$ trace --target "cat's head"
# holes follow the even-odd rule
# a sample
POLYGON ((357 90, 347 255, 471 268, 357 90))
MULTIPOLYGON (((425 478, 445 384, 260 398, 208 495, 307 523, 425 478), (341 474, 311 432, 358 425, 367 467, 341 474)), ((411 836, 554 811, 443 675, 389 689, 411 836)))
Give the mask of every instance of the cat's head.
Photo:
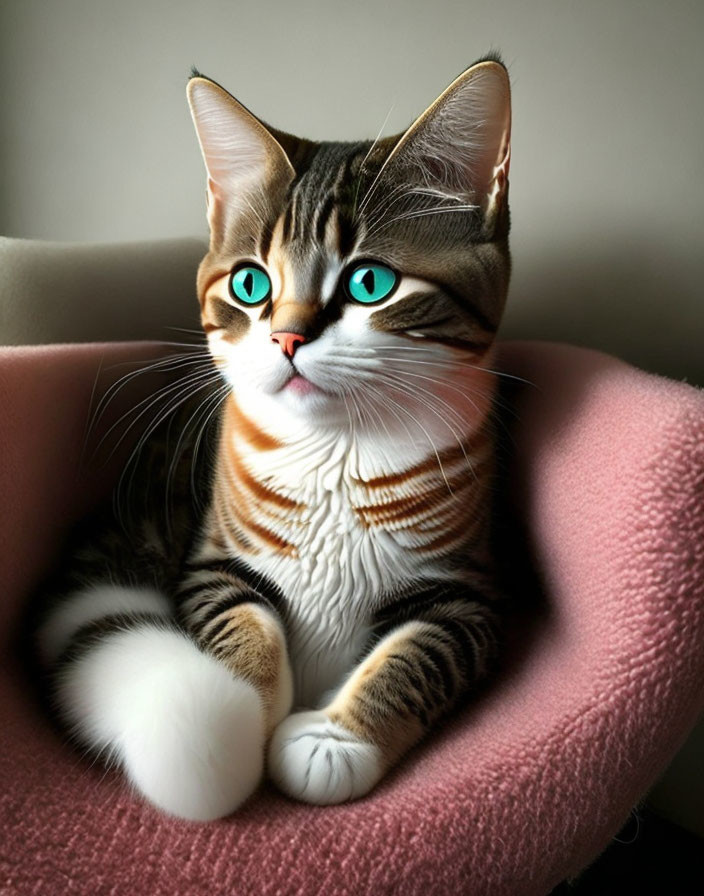
POLYGON ((311 142, 276 130, 264 124, 215 82, 196 74, 189 82, 188 97, 207 171, 210 248, 199 269, 198 287, 203 323, 212 355, 237 394, 255 405, 324 426, 348 421, 357 426, 418 416, 446 416, 443 403, 464 415, 482 412, 482 373, 505 303, 510 267, 508 248, 508 182, 511 91, 506 70, 496 59, 487 59, 467 69, 403 134, 371 142, 311 142), (474 396, 461 403, 459 392, 474 396))

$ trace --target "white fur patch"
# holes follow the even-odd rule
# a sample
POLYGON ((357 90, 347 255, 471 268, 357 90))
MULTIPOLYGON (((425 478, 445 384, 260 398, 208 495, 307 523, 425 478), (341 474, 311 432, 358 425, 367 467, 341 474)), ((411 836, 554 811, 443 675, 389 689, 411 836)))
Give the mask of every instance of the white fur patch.
POLYGON ((292 714, 279 725, 272 738, 269 749, 269 772, 272 779, 281 790, 293 798, 318 805, 331 805, 358 798, 368 793, 383 775, 384 769, 381 752, 377 746, 362 741, 341 726, 332 722, 323 711, 312 711, 292 714))
POLYGON ((147 612, 162 615, 166 618, 173 612, 166 597, 154 589, 147 587, 130 587, 105 584, 97 584, 75 592, 55 606, 37 632, 37 644, 42 661, 48 664, 56 661, 79 629, 104 617, 119 613, 134 613, 147 612))
POLYGON ((230 814, 256 789, 263 770, 264 718, 260 700, 253 686, 233 677, 218 661, 200 652, 187 637, 175 631, 146 624, 139 628, 111 635, 63 670, 58 682, 58 700, 63 713, 83 742, 117 760, 137 789, 162 810, 189 820, 207 821, 230 814))

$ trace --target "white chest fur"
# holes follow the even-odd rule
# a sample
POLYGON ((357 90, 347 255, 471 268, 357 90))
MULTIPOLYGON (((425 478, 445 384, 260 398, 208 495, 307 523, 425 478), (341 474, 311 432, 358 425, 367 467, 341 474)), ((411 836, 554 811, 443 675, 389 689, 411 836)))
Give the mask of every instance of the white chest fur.
POLYGON ((296 687, 296 700, 302 705, 315 706, 322 695, 340 683, 362 651, 369 634, 368 623, 382 596, 424 573, 431 574, 430 564, 415 557, 405 535, 366 525, 357 510, 366 498, 360 479, 359 457, 346 438, 339 436, 307 450, 281 452, 283 456, 250 456, 251 471, 273 488, 300 501, 303 509, 289 521, 280 523, 278 533, 296 546, 293 554, 263 551, 248 559, 249 564, 280 586, 289 604, 290 654, 296 687))
POLYGON ((293 426, 288 420, 284 439, 254 431, 250 422, 257 409, 246 408, 247 417, 231 416, 231 425, 223 434, 215 495, 216 515, 229 550, 282 590, 288 607, 289 648, 298 705, 317 706, 326 693, 340 684, 364 649, 371 619, 385 597, 425 579, 454 578, 443 559, 450 548, 465 542, 478 496, 476 473, 468 463, 465 439, 435 437, 431 447, 426 440, 376 432, 366 438, 341 427, 326 429, 303 426, 292 436, 293 426), (440 540, 443 549, 433 547, 440 540))

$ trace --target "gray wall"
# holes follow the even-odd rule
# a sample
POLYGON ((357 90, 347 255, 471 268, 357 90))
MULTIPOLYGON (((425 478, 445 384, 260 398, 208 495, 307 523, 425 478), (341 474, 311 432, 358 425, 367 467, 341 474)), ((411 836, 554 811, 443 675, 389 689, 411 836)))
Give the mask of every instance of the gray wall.
POLYGON ((262 117, 283 128, 317 138, 373 137, 386 119, 385 132, 401 129, 471 61, 492 46, 502 49, 514 83, 514 146, 511 181, 515 275, 505 332, 591 343, 658 371, 704 384, 704 352, 696 352, 702 333, 701 286, 704 269, 700 251, 704 203, 703 153, 704 5, 700 0, 534 0, 530 2, 427 0, 249 0, 0 0, 0 147, 0 235, 60 240, 104 241, 205 235, 203 171, 183 93, 191 63, 222 83, 262 117))
MULTIPOLYGON (((190 64, 220 81, 263 118, 283 128, 317 138, 353 138, 401 129, 471 61, 493 46, 503 50, 514 84, 514 135, 511 183, 515 272, 504 334, 566 339, 607 349, 647 368, 704 385, 704 314, 702 310, 704 203, 704 52, 704 4, 699 0, 474 0, 287 0, 170 0, 0 0, 0 235, 71 241, 115 241, 205 235, 203 172, 183 93, 190 64)), ((701 755, 704 725, 677 778, 680 793, 673 810, 704 833, 701 755)))

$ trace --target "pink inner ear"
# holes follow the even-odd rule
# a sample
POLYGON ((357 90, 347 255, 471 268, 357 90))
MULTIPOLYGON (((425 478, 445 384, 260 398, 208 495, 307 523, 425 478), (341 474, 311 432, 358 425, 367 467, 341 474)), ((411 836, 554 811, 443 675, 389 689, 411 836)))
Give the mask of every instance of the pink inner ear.
POLYGON ((504 189, 508 172, 511 116, 509 83, 505 69, 496 62, 479 64, 461 75, 406 133, 397 147, 398 159, 419 171, 421 183, 434 190, 447 193, 448 198, 462 199, 486 209, 499 198, 504 189))

